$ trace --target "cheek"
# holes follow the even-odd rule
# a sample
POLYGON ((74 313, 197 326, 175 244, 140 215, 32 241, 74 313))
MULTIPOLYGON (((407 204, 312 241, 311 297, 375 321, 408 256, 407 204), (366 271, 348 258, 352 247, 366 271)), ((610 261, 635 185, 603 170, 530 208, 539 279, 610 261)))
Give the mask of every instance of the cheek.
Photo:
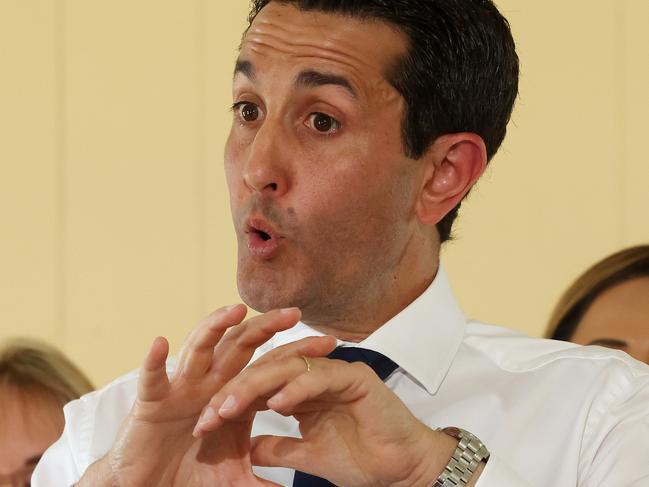
POLYGON ((236 145, 232 131, 231 131, 226 141, 224 151, 224 168, 226 177, 228 184, 230 183, 235 160, 236 160, 238 152, 236 148, 236 145))
POLYGON ((322 178, 313 182, 318 191, 302 202, 296 202, 298 220, 308 225, 302 236, 316 242, 308 247, 340 252, 341 256, 347 253, 378 246, 387 240, 385 237, 398 231, 397 227, 402 220, 402 212, 395 203, 390 189, 377 181, 378 176, 356 174, 351 174, 343 172, 327 179, 322 178))
POLYGON ((240 165, 238 162, 241 156, 241 145, 235 142, 231 133, 226 143, 224 153, 224 172, 227 186, 230 196, 231 203, 235 202, 237 198, 238 188, 241 178, 239 172, 240 165))
POLYGON ((304 159, 317 166, 304 169, 299 180, 303 187, 299 192, 304 200, 296 207, 304 209, 312 207, 307 221, 332 222, 331 229, 350 227, 369 227, 404 217, 411 199, 417 172, 415 163, 404 156, 400 142, 395 142, 391 137, 376 138, 361 134, 344 144, 328 147, 326 151, 308 154, 304 159), (326 164, 318 163, 326 160, 326 164))

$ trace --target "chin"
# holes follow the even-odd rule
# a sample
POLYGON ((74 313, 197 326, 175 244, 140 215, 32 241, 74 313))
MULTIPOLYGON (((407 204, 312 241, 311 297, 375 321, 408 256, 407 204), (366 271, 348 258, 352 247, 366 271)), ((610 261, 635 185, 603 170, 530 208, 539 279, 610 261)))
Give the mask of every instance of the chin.
POLYGON ((241 298, 246 305, 258 312, 263 313, 276 309, 285 308, 295 306, 293 300, 278 288, 279 284, 240 276, 238 279, 238 290, 241 298))

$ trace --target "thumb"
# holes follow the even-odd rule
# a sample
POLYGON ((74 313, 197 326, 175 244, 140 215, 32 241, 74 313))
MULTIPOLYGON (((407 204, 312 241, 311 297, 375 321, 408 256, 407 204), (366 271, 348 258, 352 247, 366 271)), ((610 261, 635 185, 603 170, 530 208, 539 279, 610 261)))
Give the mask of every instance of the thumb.
POLYGON ((306 472, 317 476, 320 473, 313 470, 319 466, 314 464, 309 445, 300 438, 295 438, 265 435, 251 438, 251 460, 254 466, 269 467, 283 467, 306 472))

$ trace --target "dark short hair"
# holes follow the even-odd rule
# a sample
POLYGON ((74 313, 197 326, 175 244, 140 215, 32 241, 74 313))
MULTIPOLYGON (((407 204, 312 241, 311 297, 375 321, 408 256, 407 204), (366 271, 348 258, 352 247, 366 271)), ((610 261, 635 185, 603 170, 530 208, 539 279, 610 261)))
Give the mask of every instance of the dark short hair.
POLYGON ((603 259, 595 264, 578 277, 575 281, 564 293, 555 307, 547 327, 546 337, 559 340, 570 341, 583 317, 595 300, 606 291, 622 283, 638 278, 649 278, 649 245, 641 245, 622 250, 603 259))
MULTIPOLYGON (((382 21, 394 26, 409 39, 409 51, 386 71, 386 78, 403 97, 406 103, 406 111, 402 124, 402 136, 405 154, 414 159, 419 159, 439 136, 450 133, 469 132, 478 134, 485 142, 488 160, 494 156, 503 141, 518 91, 519 62, 509 25, 491 0, 252 0, 249 23, 253 22, 258 13, 271 1, 293 5, 302 10, 327 12, 364 20, 369 19, 382 21)), ((436 225, 442 242, 451 239, 451 228, 459 209, 459 204, 436 225)))

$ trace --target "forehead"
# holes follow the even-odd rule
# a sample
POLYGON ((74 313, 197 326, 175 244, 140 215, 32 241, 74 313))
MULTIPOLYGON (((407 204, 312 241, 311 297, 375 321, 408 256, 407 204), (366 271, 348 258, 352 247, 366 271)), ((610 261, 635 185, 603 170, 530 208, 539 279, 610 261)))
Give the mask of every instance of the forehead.
POLYGON ((290 5, 271 2, 258 14, 244 38, 241 47, 240 59, 249 60, 256 65, 264 62, 289 64, 297 70, 305 67, 324 68, 329 70, 343 72, 351 78, 354 83, 383 80, 386 72, 400 56, 406 53, 408 44, 407 37, 385 22, 374 20, 363 20, 337 14, 314 11, 304 11, 290 5))
POLYGON ((42 453, 50 444, 58 438, 63 425, 63 417, 62 408, 52 399, 36 394, 25 393, 14 388, 0 386, 0 474, 8 474, 23 467, 26 460, 42 453))

